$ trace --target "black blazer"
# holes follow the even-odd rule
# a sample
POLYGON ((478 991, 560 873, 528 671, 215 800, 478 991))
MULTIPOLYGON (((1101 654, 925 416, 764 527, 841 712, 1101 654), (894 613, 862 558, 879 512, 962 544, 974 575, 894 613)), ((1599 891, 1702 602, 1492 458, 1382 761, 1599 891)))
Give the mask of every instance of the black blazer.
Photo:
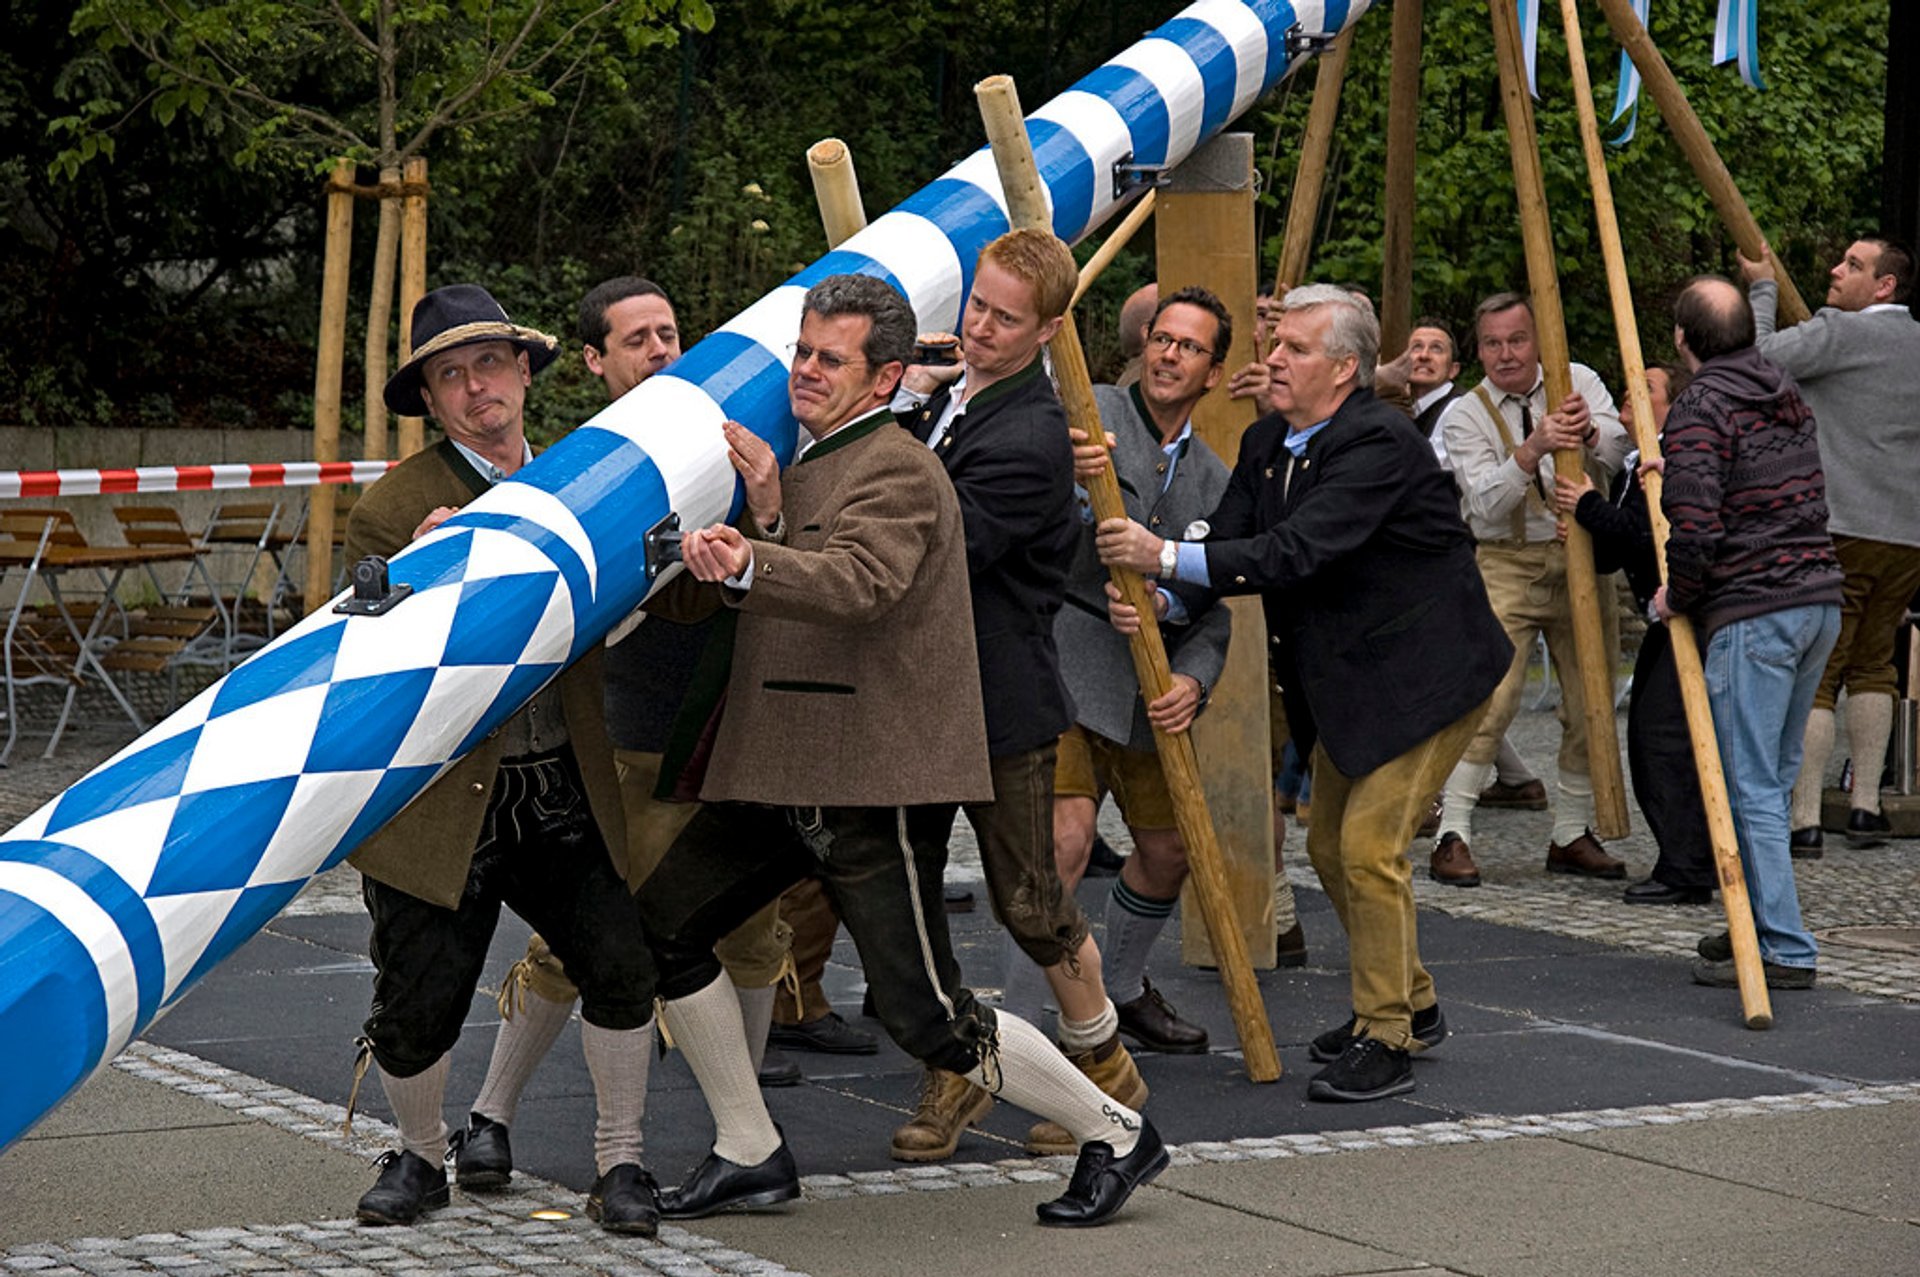
MULTIPOLYGON (((990 756, 1001 757, 1030 751, 1055 740, 1074 720, 1070 699, 1063 683, 1053 635, 1055 617, 1063 602, 1078 531, 1078 510, 1073 491, 1072 452, 1064 412, 1037 357, 1028 368, 976 394, 937 449, 958 496, 962 512, 990 756)), ((901 416, 902 423, 924 443, 945 408, 951 393, 944 388, 920 410, 901 416)))
POLYGON ((1465 393, 1456 379, 1448 392, 1412 418, 1423 437, 1431 438, 1440 418, 1451 404, 1465 393))
POLYGON ((1338 771, 1353 779, 1371 772, 1462 717, 1490 696, 1508 668, 1514 649, 1493 614, 1451 483, 1409 419, 1360 388, 1341 404, 1328 425, 1311 439, 1287 489, 1287 422, 1274 415, 1248 428, 1226 493, 1210 521, 1206 561, 1214 590, 1229 594, 1261 593, 1291 728, 1305 746, 1318 737, 1338 771))

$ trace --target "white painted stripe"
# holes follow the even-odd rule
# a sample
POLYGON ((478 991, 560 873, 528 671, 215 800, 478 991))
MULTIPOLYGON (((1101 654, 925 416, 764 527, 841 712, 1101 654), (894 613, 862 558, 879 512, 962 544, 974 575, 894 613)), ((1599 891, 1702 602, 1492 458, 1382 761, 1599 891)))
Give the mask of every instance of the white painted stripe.
MULTIPOLYGON (((996 168, 990 150, 983 148, 964 159, 947 173, 943 178, 968 183, 978 188, 1000 209, 1003 215, 1007 214, 1007 205, 996 168)), ((1052 211, 1052 190, 1043 184, 1048 203, 1049 217, 1052 211)))
POLYGON ((1112 170, 1114 165, 1133 152, 1132 136, 1125 119, 1115 107, 1105 99, 1083 91, 1071 90, 1053 99, 1034 112, 1031 118, 1048 120, 1065 128, 1091 157, 1094 165, 1092 209, 1088 224, 1090 228, 1103 222, 1115 203, 1113 197, 1112 170))
POLYGON ((159 930, 166 966, 162 998, 163 1004, 172 1000, 239 898, 240 890, 236 888, 155 897, 147 901, 159 930))
POLYGON ((901 284, 913 306, 921 331, 952 331, 957 323, 961 301, 958 288, 962 266, 955 245, 937 225, 919 214, 891 211, 871 223, 842 247, 864 253, 884 263, 901 284))
MULTIPOLYGON (((443 655, 459 603, 460 590, 456 584, 414 593, 403 606, 382 617, 346 617, 346 629, 339 642, 332 674, 333 682, 391 673, 401 669, 431 668, 443 655)), ((405 553, 415 552, 420 548, 452 536, 472 534, 473 530, 441 528, 414 542, 405 553)), ((518 538, 507 538, 520 546, 518 538)))
POLYGON ((319 727, 327 701, 328 685, 318 684, 278 695, 240 708, 207 723, 190 758, 181 793, 197 793, 240 784, 301 775, 319 727))
POLYGON ((1269 45, 1265 28, 1251 10, 1238 0, 1202 0, 1186 13, 1210 26, 1232 47, 1237 67, 1236 86, 1229 119, 1236 119, 1254 104, 1263 91, 1269 45))
POLYGON ((298 779, 284 818, 246 883, 249 887, 304 879, 311 874, 316 851, 329 850, 353 823, 374 791, 385 772, 374 770, 303 775, 298 779))
MULTIPOLYGON (((519 516, 539 525, 559 538, 579 556, 585 568, 590 589, 597 593, 599 565, 594 545, 574 511, 552 493, 528 484, 497 484, 497 497, 489 512, 519 516)), ((479 571, 471 579, 485 574, 479 571)))
POLYGON ((134 1032, 138 1006, 138 980, 134 962, 124 936, 110 914, 79 886, 53 870, 37 865, 18 862, 0 862, 0 891, 10 892, 44 909, 86 949, 93 962, 104 994, 106 1005, 106 1041, 101 1060, 109 1060, 124 1047, 134 1032))
POLYGON ((1190 56, 1178 45, 1164 39, 1155 38, 1140 41, 1114 58, 1110 64, 1129 68, 1144 76, 1156 87, 1169 111, 1170 131, 1167 164, 1176 164, 1192 152, 1198 140, 1204 106, 1204 83, 1190 56))
MULTIPOLYGON (((739 334, 762 346, 785 368, 790 365, 792 344, 798 332, 806 289, 797 285, 787 284, 775 289, 727 322, 718 331, 739 334)), ((629 393, 638 394, 647 390, 651 380, 629 393)))

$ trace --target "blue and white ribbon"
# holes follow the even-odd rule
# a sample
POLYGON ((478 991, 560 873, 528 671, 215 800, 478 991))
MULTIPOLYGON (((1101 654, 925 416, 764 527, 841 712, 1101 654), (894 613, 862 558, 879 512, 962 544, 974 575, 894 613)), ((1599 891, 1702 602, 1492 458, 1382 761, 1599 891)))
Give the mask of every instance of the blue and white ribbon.
POLYGON ((1766 88, 1760 73, 1757 28, 1757 0, 1719 0, 1714 36, 1712 61, 1717 67, 1737 58, 1742 79, 1753 89, 1766 88))
MULTIPOLYGON (((830 273, 863 273, 889 280, 911 301, 922 331, 955 328, 979 249, 1010 226, 994 163, 984 148, 731 320, 683 356, 391 560, 391 578, 415 591, 387 616, 349 618, 323 607, 0 838, 0 1043, 19 1048, 0 1053, 0 1149, 4 1149, 270 919, 316 874, 341 860, 562 669, 628 615, 652 586, 637 548, 643 533, 672 511, 690 528, 728 517, 742 502, 720 426, 737 419, 789 457, 796 434, 784 384, 806 287, 830 273)), ((1076 242, 1120 209, 1111 178, 1117 162, 1176 165, 1295 68, 1285 41, 1290 30, 1336 33, 1367 11, 1368 0, 1199 0, 1029 116, 1028 129, 1058 235, 1076 242)))
MULTIPOLYGON (((1642 85, 1641 76, 1627 51, 1622 49, 1619 59, 1619 80, 1614 107, 1609 123, 1618 123, 1624 115, 1628 118, 1624 129, 1609 141, 1612 146, 1623 146, 1632 140, 1637 124, 1638 101, 1642 85)), ((1643 28, 1649 27, 1650 0, 1632 0, 1634 11, 1643 28)))

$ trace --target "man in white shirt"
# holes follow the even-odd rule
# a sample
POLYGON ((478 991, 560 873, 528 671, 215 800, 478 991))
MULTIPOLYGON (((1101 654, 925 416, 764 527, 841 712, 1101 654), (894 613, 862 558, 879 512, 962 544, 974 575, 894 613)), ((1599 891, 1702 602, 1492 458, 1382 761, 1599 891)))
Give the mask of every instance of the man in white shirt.
MULTIPOLYGON (((1625 863, 1607 854, 1590 830, 1593 805, 1583 694, 1577 671, 1564 547, 1552 506, 1554 450, 1585 449, 1598 483, 1618 471, 1630 446, 1608 391, 1590 367, 1571 365, 1572 394, 1557 405, 1547 405, 1531 307, 1525 297, 1505 292, 1485 299, 1476 310, 1475 335, 1486 378, 1445 410, 1438 428, 1462 498, 1463 512, 1478 543, 1477 556, 1492 604, 1516 649, 1510 669, 1493 698, 1486 719, 1446 784, 1439 838, 1430 860, 1430 876, 1452 885, 1473 886, 1481 880, 1470 853, 1472 810, 1491 776, 1499 744, 1517 711, 1535 638, 1544 635, 1561 689, 1559 714, 1562 731, 1555 819, 1546 857, 1547 870, 1610 879, 1625 877, 1625 863)), ((1617 646, 1617 621, 1610 606, 1601 608, 1608 644, 1617 646)))

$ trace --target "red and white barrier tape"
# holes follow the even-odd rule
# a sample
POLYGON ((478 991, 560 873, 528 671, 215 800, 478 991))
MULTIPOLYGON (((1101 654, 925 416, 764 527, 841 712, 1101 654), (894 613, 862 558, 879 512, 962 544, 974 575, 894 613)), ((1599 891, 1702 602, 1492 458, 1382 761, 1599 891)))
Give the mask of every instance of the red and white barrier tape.
POLYGON ((95 470, 81 469, 0 471, 0 499, 63 497, 89 495, 308 486, 323 484, 370 483, 384 475, 396 462, 383 460, 162 466, 95 470))

